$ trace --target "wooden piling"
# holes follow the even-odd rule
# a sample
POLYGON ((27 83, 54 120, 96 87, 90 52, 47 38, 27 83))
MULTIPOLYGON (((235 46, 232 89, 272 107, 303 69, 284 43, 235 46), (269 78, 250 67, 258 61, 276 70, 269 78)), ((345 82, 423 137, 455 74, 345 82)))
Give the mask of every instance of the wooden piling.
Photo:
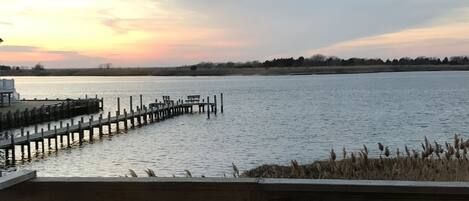
POLYGON ((102 122, 103 116, 102 118, 102 114, 100 114, 98 122, 99 133, 99 137, 101 138, 103 134, 102 122))
POLYGON ((130 108, 129 108, 131 112, 133 109, 133 97, 131 96, 128 98, 130 99, 129 102, 130 108))
POLYGON ((207 118, 210 119, 210 98, 211 97, 207 96, 207 118))
POLYGON ((41 150, 43 154, 45 153, 44 138, 44 130, 45 129, 41 128, 41 150))
POLYGON ((31 147, 30 142, 30 132, 28 131, 26 132, 27 140, 27 150, 28 158, 30 161, 31 157, 31 150, 30 145, 31 147))
MULTIPOLYGON (((73 136, 73 133, 70 133, 70 126, 67 122, 67 129, 66 127, 67 131, 66 129, 67 139, 67 147, 70 147, 70 143, 71 145, 70 140, 70 135, 73 136)), ((73 141, 73 138, 72 139, 73 141)), ((61 142, 62 144, 62 141, 61 142)))
POLYGON ((11 146, 12 160, 12 164, 15 164, 16 160, 15 155, 16 157, 15 148, 15 141, 14 141, 15 139, 14 134, 11 134, 11 146))
POLYGON ((120 114, 120 97, 117 97, 117 110, 120 114))
POLYGON ((124 128, 126 132, 128 129, 128 122, 127 111, 128 110, 124 109, 124 128))
POLYGON ((111 132, 111 112, 108 112, 108 133, 110 136, 111 132))
POLYGON ((139 97, 140 97, 140 108, 143 108, 143 96, 141 93, 139 97))
POLYGON ((93 141, 94 129, 93 125, 92 124, 93 120, 93 116, 91 116, 89 120, 89 140, 92 141, 93 141))
MULTIPOLYGON (((22 144, 20 148, 21 148, 21 158, 24 159, 24 147, 22 144)), ((20 134, 21 132, 21 137, 25 136, 24 135, 24 128, 21 128, 20 134)))
POLYGON ((130 120, 132 130, 134 127, 135 129, 135 118, 134 120, 135 116, 133 108, 130 110, 131 114, 131 119, 130 120))
POLYGON ((81 146, 83 142, 83 132, 82 125, 82 121, 79 121, 78 124, 79 140, 79 145, 81 146))
POLYGON ((218 96, 214 95, 214 111, 215 117, 217 114, 217 97, 218 96))
POLYGON ((58 127, 54 126, 54 134, 55 138, 54 143, 55 141, 55 149, 57 152, 58 148, 58 139, 57 128, 58 127))

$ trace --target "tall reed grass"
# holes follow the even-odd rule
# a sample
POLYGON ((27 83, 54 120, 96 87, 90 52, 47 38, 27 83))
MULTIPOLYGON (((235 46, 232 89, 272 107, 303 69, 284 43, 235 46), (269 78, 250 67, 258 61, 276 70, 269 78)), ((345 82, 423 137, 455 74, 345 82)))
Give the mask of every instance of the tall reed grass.
POLYGON ((464 141, 462 137, 455 135, 453 144, 448 143, 440 144, 435 141, 432 144, 426 137, 419 150, 409 148, 405 145, 403 153, 398 147, 393 154, 387 145, 386 146, 381 143, 377 143, 379 153, 378 157, 370 158, 368 149, 365 145, 359 152, 348 152, 344 147, 342 151, 342 159, 338 160, 336 152, 332 149, 328 160, 316 161, 311 164, 299 165, 297 161, 293 160, 290 166, 268 165, 264 165, 244 172, 241 176, 246 177, 279 178, 300 178, 323 179, 343 179, 366 180, 408 180, 431 181, 469 181, 469 140, 464 141))

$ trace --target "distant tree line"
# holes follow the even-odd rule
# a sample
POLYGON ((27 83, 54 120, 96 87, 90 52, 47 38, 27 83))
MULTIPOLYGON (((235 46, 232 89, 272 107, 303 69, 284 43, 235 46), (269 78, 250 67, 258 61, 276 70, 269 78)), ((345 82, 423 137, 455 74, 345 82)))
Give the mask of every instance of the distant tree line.
POLYGON ((19 70, 22 70, 29 69, 38 71, 45 70, 45 68, 43 64, 39 63, 32 67, 22 66, 17 66, 1 65, 0 63, 0 71, 19 70))
POLYGON ((437 57, 417 57, 415 58, 405 57, 397 59, 392 59, 383 60, 379 58, 354 58, 344 59, 332 56, 330 57, 322 55, 315 55, 308 58, 302 57, 296 58, 278 58, 261 62, 257 61, 241 62, 234 63, 234 62, 219 63, 205 62, 190 66, 191 70, 195 70, 199 67, 204 68, 243 68, 266 67, 264 68, 273 67, 299 67, 322 66, 358 66, 381 65, 469 65, 469 58, 466 56, 460 56, 446 57, 442 59, 437 57))
MULTIPOLYGON (((436 57, 417 57, 415 58, 405 57, 397 59, 388 59, 384 60, 379 58, 352 58, 344 59, 333 56, 326 56, 317 54, 307 58, 301 56, 296 59, 292 57, 288 58, 276 58, 271 60, 267 60, 263 62, 256 61, 240 62, 226 62, 222 63, 204 62, 189 66, 191 70, 197 70, 197 68, 256 68, 261 67, 265 68, 274 67, 303 67, 326 66, 360 66, 383 65, 394 65, 398 66, 407 65, 469 65, 469 57, 463 56, 444 57, 443 59, 436 57)), ((7 70, 17 70, 30 69, 36 71, 40 71, 45 70, 44 64, 39 63, 32 67, 0 65, 0 70, 6 71, 7 70)), ((106 63, 98 66, 98 68, 109 69, 112 67, 112 63, 106 63)))

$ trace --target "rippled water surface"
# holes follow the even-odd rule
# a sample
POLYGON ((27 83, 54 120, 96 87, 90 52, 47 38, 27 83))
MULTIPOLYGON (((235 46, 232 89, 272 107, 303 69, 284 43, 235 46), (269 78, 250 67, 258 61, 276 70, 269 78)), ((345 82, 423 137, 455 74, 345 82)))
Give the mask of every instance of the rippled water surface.
POLYGON ((357 149, 366 144, 375 149, 375 143, 381 142, 394 147, 407 145, 418 146, 424 136, 441 141, 450 140, 455 133, 468 134, 469 122, 469 72, 412 72, 406 73, 300 76, 160 77, 16 77, 17 90, 26 98, 65 97, 82 97, 86 94, 104 96, 105 112, 116 110, 116 97, 121 97, 123 106, 128 108, 128 97, 143 94, 145 104, 164 95, 180 97, 190 94, 213 95, 223 92, 225 97, 225 113, 215 116, 208 120, 204 114, 185 115, 109 137, 69 150, 65 149, 29 163, 20 164, 18 168, 37 169, 40 176, 121 176, 127 173, 127 169, 134 169, 142 175, 145 168, 151 168, 160 176, 182 175, 185 169, 191 170, 192 175, 221 176, 230 174, 232 161, 242 170, 266 163, 288 164, 293 158, 303 163, 328 157, 328 151, 333 147, 340 150, 344 145, 349 149, 357 149))

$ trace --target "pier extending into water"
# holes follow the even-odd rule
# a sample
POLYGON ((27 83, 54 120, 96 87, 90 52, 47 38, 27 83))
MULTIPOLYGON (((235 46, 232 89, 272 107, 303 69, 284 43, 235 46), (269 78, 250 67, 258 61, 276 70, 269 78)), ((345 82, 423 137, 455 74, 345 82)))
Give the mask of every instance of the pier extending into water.
MULTIPOLYGON (((117 98, 117 111, 114 113, 108 112, 107 115, 101 113, 97 119, 92 116, 86 120, 83 117, 77 122, 72 118, 70 123, 64 124, 61 120, 59 126, 55 125, 52 129, 48 123, 48 130, 40 129, 36 125, 33 133, 27 132, 25 133, 22 127, 19 134, 10 133, 6 132, 7 139, 0 140, 0 149, 3 149, 5 154, 5 165, 13 165, 16 163, 18 150, 22 159, 26 158, 30 160, 32 157, 33 147, 36 154, 45 154, 47 149, 56 151, 65 146, 69 148, 77 139, 80 146, 86 139, 92 141, 97 137, 102 138, 105 133, 109 134, 142 126, 162 121, 166 119, 181 115, 194 113, 195 112, 207 114, 207 118, 210 119, 210 115, 217 115, 218 111, 218 107, 220 107, 220 112, 223 113, 223 94, 220 94, 220 106, 218 106, 217 99, 217 95, 213 96, 213 102, 210 102, 210 97, 200 100, 200 95, 188 96, 187 100, 170 100, 168 96, 164 96, 162 102, 157 102, 150 104, 149 107, 143 104, 141 94, 140 97, 140 104, 135 111, 132 109, 128 110, 120 108, 120 98, 117 98), (88 137, 85 136, 85 130, 88 134, 88 137), (193 111, 195 107, 198 111, 193 111)), ((130 97, 130 108, 133 108, 132 97, 130 97)))

